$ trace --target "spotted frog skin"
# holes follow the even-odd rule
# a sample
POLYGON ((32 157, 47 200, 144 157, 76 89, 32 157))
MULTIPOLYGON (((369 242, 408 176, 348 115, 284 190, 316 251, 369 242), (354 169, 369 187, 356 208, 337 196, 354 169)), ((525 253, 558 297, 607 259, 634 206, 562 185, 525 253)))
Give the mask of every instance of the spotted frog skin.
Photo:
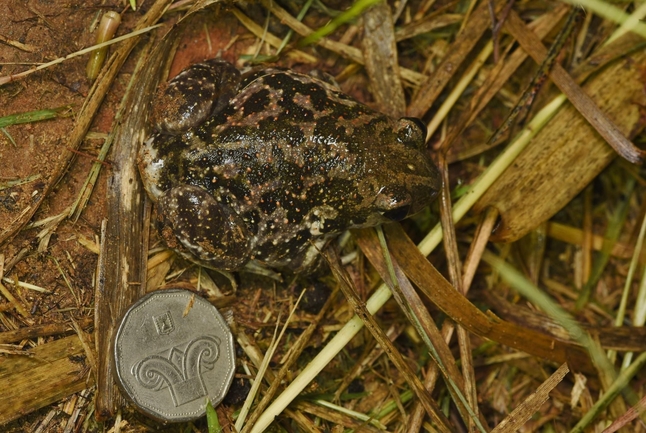
POLYGON ((394 119, 375 111, 345 95, 330 84, 307 75, 279 69, 254 70, 245 75, 223 60, 210 60, 192 66, 180 73, 157 96, 152 115, 156 131, 141 147, 139 167, 146 190, 157 204, 162 236, 168 245, 194 261, 211 267, 228 270, 239 269, 253 259, 274 267, 286 267, 298 271, 311 267, 319 250, 333 237, 346 229, 373 226, 383 222, 402 219, 419 211, 432 201, 440 186, 439 174, 424 149, 425 130, 416 119, 394 119))

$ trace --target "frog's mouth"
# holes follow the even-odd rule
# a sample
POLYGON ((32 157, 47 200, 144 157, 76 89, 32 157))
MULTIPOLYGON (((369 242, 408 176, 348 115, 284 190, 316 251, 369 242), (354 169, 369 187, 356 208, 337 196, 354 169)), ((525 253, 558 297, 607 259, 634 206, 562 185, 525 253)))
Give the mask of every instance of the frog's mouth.
POLYGON ((410 205, 403 205, 403 206, 383 212, 383 216, 392 221, 399 221, 404 219, 410 215, 411 207, 410 205))
POLYGON ((435 179, 429 177, 427 182, 421 182, 413 186, 408 185, 408 189, 402 188, 381 188, 374 203, 379 210, 379 213, 386 219, 392 221, 400 221, 419 212, 432 202, 436 195, 439 189, 439 184, 433 183, 435 179))
POLYGON ((383 220, 390 221, 399 221, 407 217, 411 209, 412 199, 411 195, 402 187, 389 185, 391 186, 380 186, 372 203, 373 208, 375 208, 381 216, 383 220))

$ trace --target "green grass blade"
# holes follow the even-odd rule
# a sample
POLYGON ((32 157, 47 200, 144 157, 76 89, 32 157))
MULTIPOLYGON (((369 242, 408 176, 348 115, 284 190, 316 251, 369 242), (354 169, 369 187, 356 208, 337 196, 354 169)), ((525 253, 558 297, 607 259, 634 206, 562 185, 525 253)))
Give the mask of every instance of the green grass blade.
POLYGON ((325 25, 304 38, 297 44, 302 47, 316 42, 320 39, 334 32, 337 28, 346 23, 352 21, 362 14, 365 10, 378 3, 383 0, 359 0, 353 4, 351 8, 337 16, 325 25))
POLYGON ((5 128, 5 127, 17 124, 28 123, 56 118, 61 111, 69 109, 69 105, 58 107, 59 108, 37 110, 28 112, 14 114, 0 118, 0 128, 5 128))
POLYGON ((217 413, 213 407, 209 399, 207 397, 206 411, 207 425, 208 433, 220 433, 222 430, 217 413))

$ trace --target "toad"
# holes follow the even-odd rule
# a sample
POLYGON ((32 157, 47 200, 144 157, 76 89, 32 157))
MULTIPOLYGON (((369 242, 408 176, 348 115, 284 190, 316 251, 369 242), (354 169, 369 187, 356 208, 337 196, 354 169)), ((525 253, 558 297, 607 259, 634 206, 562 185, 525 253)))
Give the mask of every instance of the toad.
POLYGON ((421 210, 433 200, 440 188, 440 176, 424 147, 426 130, 419 120, 408 118, 395 119, 373 110, 339 91, 335 86, 311 76, 274 68, 254 70, 242 75, 231 63, 215 59, 192 65, 172 79, 156 98, 152 114, 155 131, 140 148, 139 167, 145 188, 157 205, 162 236, 169 245, 193 261, 222 270, 238 270, 254 259, 273 267, 286 267, 296 271, 311 268, 318 253, 331 238, 348 229, 378 225, 383 222, 400 220, 421 210))

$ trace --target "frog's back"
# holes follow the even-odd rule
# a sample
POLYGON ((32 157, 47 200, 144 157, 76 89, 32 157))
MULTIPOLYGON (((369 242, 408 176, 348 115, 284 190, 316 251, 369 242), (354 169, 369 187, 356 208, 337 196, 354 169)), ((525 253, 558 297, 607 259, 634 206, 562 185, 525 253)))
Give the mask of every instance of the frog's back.
POLYGON ((348 228, 372 225, 390 219, 400 219, 428 203, 437 189, 437 175, 430 159, 423 152, 424 132, 411 121, 387 117, 341 93, 333 86, 312 77, 276 69, 265 69, 243 77, 239 89, 223 108, 215 112, 198 126, 175 136, 149 140, 153 151, 149 159, 159 161, 161 169, 155 171, 154 186, 161 192, 178 185, 190 185, 207 191, 214 199, 241 217, 250 236, 251 259, 256 258, 275 266, 298 267, 311 261, 312 242, 321 247, 334 235, 348 228))
MULTIPOLYGON (((194 130, 193 145, 184 151, 185 172, 191 171, 204 177, 200 183, 207 189, 213 191, 225 183, 239 199, 252 193, 283 190, 289 193, 301 193, 305 191, 323 188, 341 193, 345 190, 352 191, 356 189, 356 180, 366 175, 365 164, 366 154, 375 150, 375 134, 386 131, 392 134, 392 120, 351 99, 328 84, 310 77, 279 70, 271 69, 257 72, 243 80, 240 91, 225 109, 194 130)), ((251 207, 257 202, 249 197, 251 207)))

